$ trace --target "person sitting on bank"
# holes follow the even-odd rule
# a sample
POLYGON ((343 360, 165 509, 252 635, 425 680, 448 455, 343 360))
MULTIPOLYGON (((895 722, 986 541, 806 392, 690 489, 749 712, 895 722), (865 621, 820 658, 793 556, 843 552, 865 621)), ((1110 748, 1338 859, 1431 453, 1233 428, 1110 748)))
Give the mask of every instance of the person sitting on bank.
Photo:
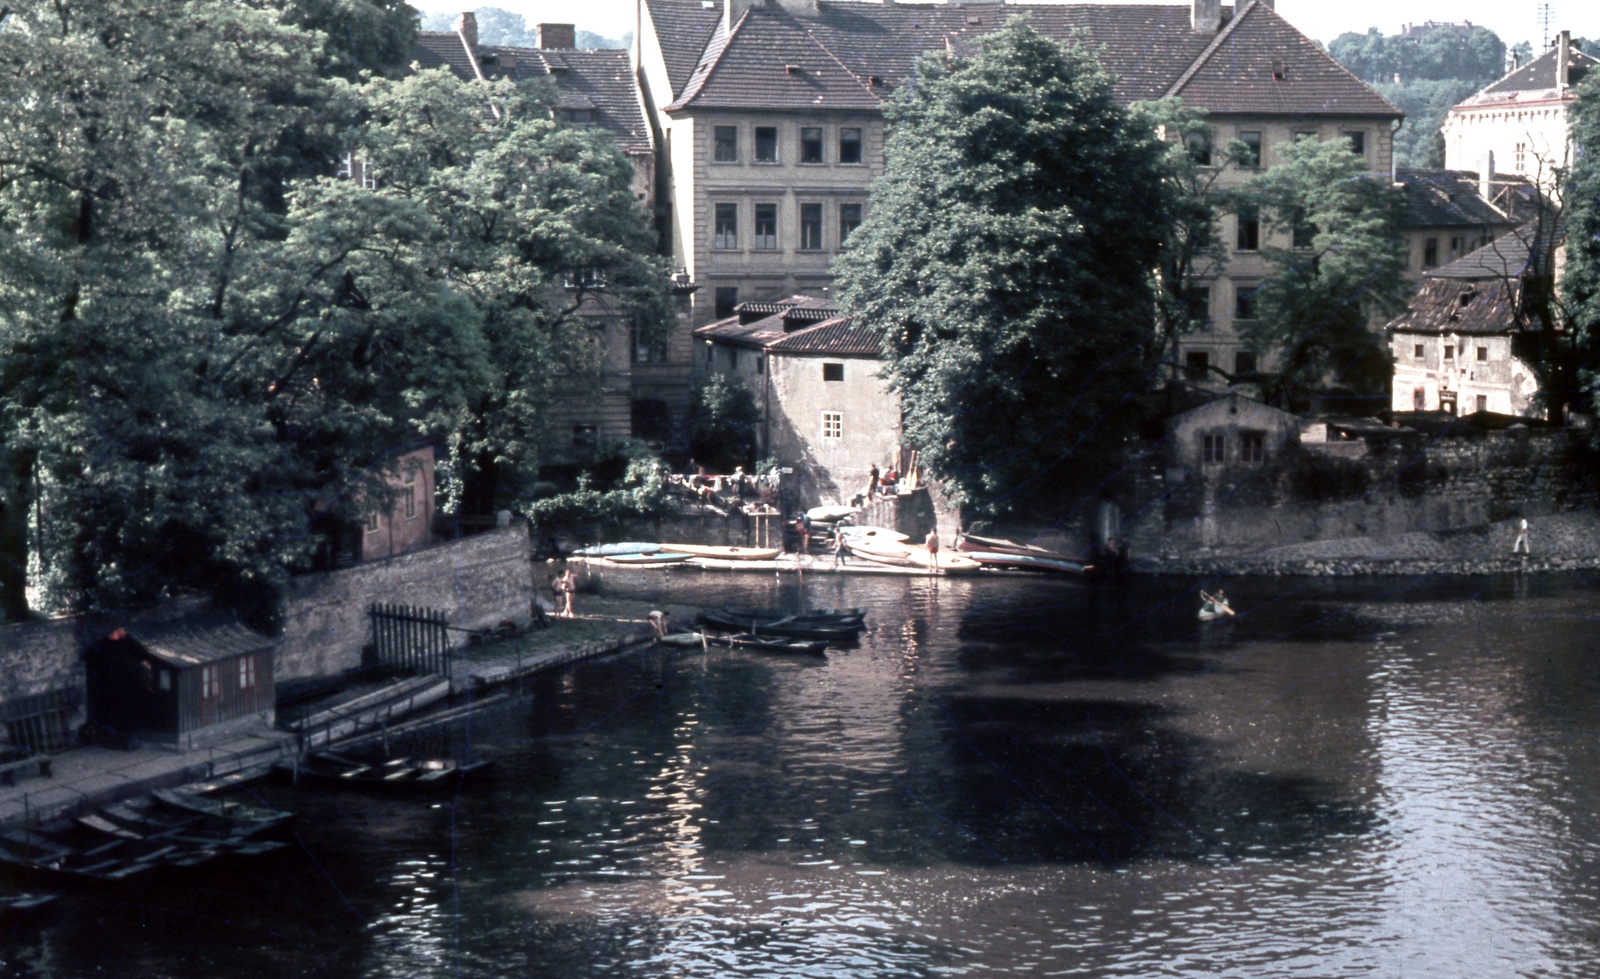
POLYGON ((668 621, 669 613, 662 610, 652 610, 647 617, 652 629, 653 638, 658 642, 668 635, 668 621))

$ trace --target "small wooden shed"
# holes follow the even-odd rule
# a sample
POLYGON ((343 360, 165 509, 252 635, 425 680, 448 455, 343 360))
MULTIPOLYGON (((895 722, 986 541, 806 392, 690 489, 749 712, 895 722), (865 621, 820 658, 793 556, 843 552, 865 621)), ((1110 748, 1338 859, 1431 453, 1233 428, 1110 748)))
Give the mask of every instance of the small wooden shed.
POLYGON ((181 748, 195 747, 275 723, 274 659, 275 641, 221 616, 189 619, 158 625, 116 629, 84 649, 88 712, 91 723, 111 737, 181 748))

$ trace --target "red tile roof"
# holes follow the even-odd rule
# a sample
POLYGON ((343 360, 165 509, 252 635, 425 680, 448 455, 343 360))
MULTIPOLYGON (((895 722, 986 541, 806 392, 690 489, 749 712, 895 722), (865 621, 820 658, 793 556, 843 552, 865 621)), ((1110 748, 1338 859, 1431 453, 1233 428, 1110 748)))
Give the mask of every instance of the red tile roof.
POLYGON ((882 347, 877 338, 864 329, 854 326, 852 316, 837 316, 810 327, 794 331, 768 345, 768 351, 786 354, 815 354, 820 355, 882 357, 882 347))
POLYGON ((864 330, 853 326, 853 317, 842 313, 829 300, 803 296, 793 296, 775 301, 742 303, 736 309, 738 315, 703 326, 694 331, 698 338, 745 348, 766 350, 785 354, 881 357, 881 344, 864 330))
POLYGON ((721 23, 723 5, 720 1, 707 3, 700 0, 645 0, 646 11, 653 25, 671 88, 668 100, 681 93, 721 23))
MULTIPOLYGON (((873 108, 912 76, 917 56, 928 50, 974 51, 977 39, 1022 14, 1044 35, 1060 39, 1079 37, 1099 49, 1102 62, 1113 75, 1116 97, 1124 102, 1173 94, 1213 112, 1286 115, 1309 114, 1400 116, 1398 111, 1267 6, 1249 3, 1236 18, 1231 7, 1222 8, 1223 28, 1214 34, 1193 31, 1190 5, 1036 4, 914 4, 819 0, 815 14, 797 15, 774 4, 752 6, 741 15, 731 34, 692 25, 672 34, 676 40, 696 31, 707 40, 690 68, 685 44, 663 52, 670 76, 687 77, 669 110, 693 107, 740 108, 873 108)), ((658 32, 685 8, 673 0, 647 0, 658 32)))

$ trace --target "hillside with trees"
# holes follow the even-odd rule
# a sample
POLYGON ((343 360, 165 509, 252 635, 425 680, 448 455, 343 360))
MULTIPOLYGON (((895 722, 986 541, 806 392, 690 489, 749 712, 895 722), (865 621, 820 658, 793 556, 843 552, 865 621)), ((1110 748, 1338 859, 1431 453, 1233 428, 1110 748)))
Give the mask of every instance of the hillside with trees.
MULTIPOLYGON (((475 11, 480 43, 487 45, 537 48, 538 44, 536 25, 529 25, 523 16, 498 8, 483 8, 475 11)), ((575 47, 582 49, 610 49, 631 47, 633 32, 628 32, 619 39, 608 38, 586 30, 578 29, 575 33, 575 47)), ((427 31, 450 31, 457 17, 456 12, 425 13, 421 20, 421 29, 427 31)))

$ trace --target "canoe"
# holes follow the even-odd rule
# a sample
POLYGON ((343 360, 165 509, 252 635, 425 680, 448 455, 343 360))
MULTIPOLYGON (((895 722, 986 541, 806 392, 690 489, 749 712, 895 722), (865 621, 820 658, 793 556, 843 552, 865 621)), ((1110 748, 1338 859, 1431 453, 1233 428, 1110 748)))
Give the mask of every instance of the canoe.
POLYGON ((293 814, 262 805, 254 805, 179 789, 154 789, 149 795, 157 804, 171 810, 206 817, 208 826, 227 835, 247 836, 277 828, 286 824, 293 818, 293 814))
POLYGON ((140 842, 108 837, 79 839, 67 834, 58 824, 0 833, 0 865, 25 879, 50 885, 88 888, 123 887, 167 865, 166 857, 178 851, 178 844, 149 845, 140 842))
POLYGON ((824 505, 808 509, 804 514, 814 523, 832 523, 859 512, 859 508, 840 505, 824 505))
POLYGON ((698 622, 709 629, 723 632, 786 637, 799 639, 849 641, 855 639, 865 623, 859 618, 800 613, 789 615, 778 613, 765 613, 758 615, 742 615, 736 610, 708 610, 699 614, 698 622))
POLYGON ((743 635, 712 636, 708 641, 713 644, 727 645, 734 648, 749 649, 764 652, 812 655, 820 656, 825 654, 827 643, 822 640, 812 640, 782 639, 743 635))
POLYGON ((573 556, 582 557, 610 557, 618 555, 655 553, 663 549, 659 543, 645 542, 619 542, 615 543, 593 545, 576 550, 572 552, 573 556))
POLYGON ((972 559, 984 566, 1074 574, 1083 574, 1090 566, 1078 561, 1025 554, 978 551, 964 551, 964 556, 972 559))
POLYGON ((230 854, 252 856, 273 852, 287 846, 281 842, 256 839, 246 835, 230 833, 226 824, 218 823, 205 816, 168 809, 157 805, 148 797, 140 797, 102 807, 94 812, 77 818, 80 827, 103 836, 132 840, 175 842, 194 849, 212 851, 212 855, 230 854))
POLYGON ((1048 560, 1064 561, 1087 567, 1086 563, 1078 556, 1052 551, 1032 545, 998 538, 990 538, 966 534, 957 541, 957 549, 966 552, 978 552, 990 554, 1011 554, 1028 556, 1048 560))
POLYGON ((664 566, 684 563, 690 559, 691 555, 686 553, 661 551, 660 552, 623 554, 609 556, 603 559, 614 564, 637 566, 664 566))
POLYGON ((401 758, 368 762, 329 752, 313 752, 298 760, 281 760, 273 765, 276 773, 319 785, 397 793, 421 794, 453 791, 479 779, 492 763, 485 758, 463 764, 452 758, 409 759, 401 758))
POLYGON ((1203 603, 1198 613, 1199 621, 1206 622, 1229 619, 1235 614, 1225 606, 1219 607, 1211 603, 1203 603))
POLYGON ((867 609, 860 607, 836 608, 813 608, 792 612, 786 612, 764 608, 729 606, 711 610, 719 614, 746 619, 784 619, 792 621, 830 625, 863 626, 867 609))
POLYGON ((665 550, 692 556, 728 560, 773 560, 782 553, 780 548, 760 548, 736 546, 683 544, 679 543, 665 543, 660 546, 665 550))
POLYGON ((844 525, 837 528, 838 532, 844 535, 848 541, 852 539, 864 539, 888 542, 902 542, 908 540, 908 535, 888 528, 866 525, 844 525))
MULTIPOLYGON (((847 538, 846 545, 851 554, 879 563, 926 570, 930 563, 928 549, 921 545, 900 543, 888 541, 871 541, 857 542, 847 538)), ((936 565, 941 572, 952 575, 968 574, 981 570, 981 564, 967 556, 941 549, 937 554, 936 565)))

